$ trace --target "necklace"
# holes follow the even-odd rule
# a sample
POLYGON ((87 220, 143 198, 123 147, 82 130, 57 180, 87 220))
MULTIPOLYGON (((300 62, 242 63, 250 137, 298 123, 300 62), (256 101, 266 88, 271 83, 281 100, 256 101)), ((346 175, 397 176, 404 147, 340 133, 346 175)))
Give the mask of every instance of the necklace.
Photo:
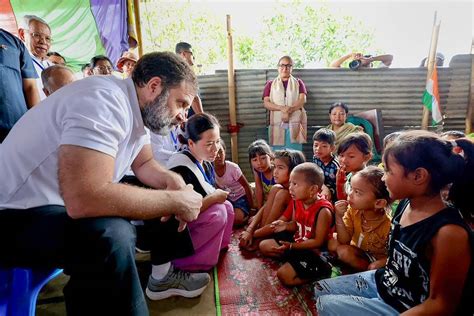
POLYGON ((364 214, 364 211, 361 212, 362 227, 364 231, 371 231, 377 228, 382 221, 380 220, 383 219, 383 213, 382 215, 372 219, 367 219, 364 214))

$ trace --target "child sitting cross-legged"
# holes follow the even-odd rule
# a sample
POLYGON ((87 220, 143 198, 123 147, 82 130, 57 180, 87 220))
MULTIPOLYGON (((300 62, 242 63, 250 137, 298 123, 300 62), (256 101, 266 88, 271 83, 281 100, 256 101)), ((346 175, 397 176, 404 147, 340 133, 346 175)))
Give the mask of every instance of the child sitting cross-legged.
POLYGON ((259 247, 263 255, 284 259, 285 263, 278 269, 277 276, 285 286, 294 286, 304 284, 316 278, 328 276, 330 269, 327 263, 321 259, 314 250, 325 246, 333 231, 334 214, 331 203, 318 195, 324 182, 324 176, 322 170, 313 163, 304 163, 295 167, 290 175, 289 190, 292 200, 283 214, 279 219, 260 229, 268 236, 273 235, 271 239, 262 240, 259 247))
POLYGON ((474 185, 474 144, 466 139, 457 140, 455 144, 442 139, 434 133, 423 131, 406 131, 396 138, 385 150, 383 158, 385 171, 384 178, 391 198, 401 200, 393 219, 389 240, 388 257, 385 267, 377 270, 371 270, 319 281, 315 284, 316 308, 319 316, 336 315, 452 315, 474 315, 474 234, 468 224, 472 221, 473 209, 471 196, 474 185), (448 201, 442 200, 441 191, 448 183, 452 183, 448 196, 448 201), (452 152, 455 146, 460 146, 464 153, 464 157, 452 152))
POLYGON ((373 166, 369 166, 359 172, 352 177, 351 184, 351 189, 347 200, 340 200, 335 203, 337 240, 331 240, 329 243, 329 250, 337 253, 337 256, 339 260, 357 272, 379 268, 385 265, 387 257, 387 245, 391 224, 391 220, 387 213, 388 205, 390 200, 389 193, 382 179, 384 172, 380 168, 373 166))
POLYGON ((257 249, 262 237, 269 236, 261 233, 262 228, 278 219, 283 213, 291 199, 288 189, 289 185, 289 179, 291 171, 298 165, 306 161, 302 152, 294 150, 286 150, 279 150, 274 153, 274 169, 273 176, 276 183, 270 190, 267 200, 250 222, 247 228, 241 233, 239 245, 246 250, 253 251, 257 249))

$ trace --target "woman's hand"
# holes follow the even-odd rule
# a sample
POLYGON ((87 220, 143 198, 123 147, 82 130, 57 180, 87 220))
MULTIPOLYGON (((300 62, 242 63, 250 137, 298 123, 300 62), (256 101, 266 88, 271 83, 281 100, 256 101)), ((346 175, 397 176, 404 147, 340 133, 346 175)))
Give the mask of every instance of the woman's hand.
POLYGON ((282 122, 287 123, 289 122, 290 113, 289 111, 289 107, 285 106, 283 106, 281 110, 281 116, 282 122))
POLYGON ((216 191, 211 194, 215 203, 224 203, 226 200, 228 196, 229 192, 220 189, 216 189, 216 191))

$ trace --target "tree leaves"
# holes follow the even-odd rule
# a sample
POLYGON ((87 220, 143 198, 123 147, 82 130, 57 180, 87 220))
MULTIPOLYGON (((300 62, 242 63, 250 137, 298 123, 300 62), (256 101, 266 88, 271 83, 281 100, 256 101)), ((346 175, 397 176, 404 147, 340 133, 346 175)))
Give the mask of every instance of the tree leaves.
MULTIPOLYGON (((379 51, 372 46, 373 32, 365 27, 362 22, 356 20, 349 16, 335 16, 325 5, 294 0, 290 2, 277 2, 267 11, 268 15, 263 18, 261 31, 250 34, 242 34, 242 30, 234 30, 234 61, 237 68, 274 68, 279 58, 284 55, 290 55, 294 60, 296 68, 318 65, 326 66, 333 60, 345 54, 356 51, 374 53, 379 51)), ((225 69, 227 58, 227 39, 225 16, 217 16, 212 13, 212 2, 189 2, 173 2, 157 0, 142 2, 142 23, 144 48, 145 52, 160 50, 173 51, 177 42, 184 41, 189 42, 193 47, 197 64, 202 64, 197 73, 207 73, 213 69, 225 69)), ((250 11, 253 4, 248 3, 250 11)), ((256 24, 261 21, 249 21, 256 24)))

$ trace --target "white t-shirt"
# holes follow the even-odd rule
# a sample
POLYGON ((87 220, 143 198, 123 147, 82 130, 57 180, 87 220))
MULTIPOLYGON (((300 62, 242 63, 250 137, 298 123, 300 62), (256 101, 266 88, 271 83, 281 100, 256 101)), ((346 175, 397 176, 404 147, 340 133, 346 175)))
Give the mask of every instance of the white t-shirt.
POLYGON ((150 142, 145 131, 134 84, 131 79, 122 80, 109 76, 92 76, 82 80, 76 81, 59 90, 30 110, 15 124, 10 133, 1 146, 0 153, 0 209, 10 208, 23 209, 46 205, 65 205, 60 193, 58 179, 58 154, 60 145, 74 145, 93 149, 111 156, 115 158, 113 181, 118 182, 123 176, 144 145, 150 142))
POLYGON ((43 90, 43 84, 41 78, 42 71, 47 68, 53 65, 48 59, 42 60, 41 60, 32 54, 30 53, 35 69, 38 75, 38 78, 36 79, 36 83, 40 98, 40 100, 45 100, 46 96, 43 90))
POLYGON ((158 161, 164 166, 166 166, 168 161, 173 153, 177 151, 180 146, 179 142, 177 138, 177 133, 176 128, 171 128, 169 135, 164 136, 160 135, 150 132, 150 136, 151 144, 152 149, 154 158, 158 161))

